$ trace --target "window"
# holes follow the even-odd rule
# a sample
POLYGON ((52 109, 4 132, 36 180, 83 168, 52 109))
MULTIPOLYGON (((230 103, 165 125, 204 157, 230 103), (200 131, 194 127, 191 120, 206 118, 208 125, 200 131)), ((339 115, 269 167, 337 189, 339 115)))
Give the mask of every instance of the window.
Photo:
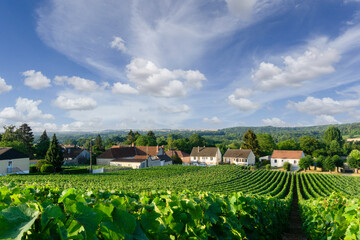
POLYGON ((294 160, 294 164, 297 164, 297 162, 298 161, 294 160))
POLYGON ((284 160, 280 160, 283 162, 284 162, 284 160))
POLYGON ((210 160, 213 160, 213 157, 210 157, 210 160))
POLYGON ((274 163, 277 163, 277 160, 275 158, 274 163))
POLYGON ((244 162, 247 162, 247 159, 244 159, 244 162))

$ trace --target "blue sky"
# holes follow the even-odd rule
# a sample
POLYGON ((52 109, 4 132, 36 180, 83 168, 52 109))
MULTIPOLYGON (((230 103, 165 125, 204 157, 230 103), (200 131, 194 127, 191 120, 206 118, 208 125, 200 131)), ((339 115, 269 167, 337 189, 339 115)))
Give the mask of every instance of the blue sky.
POLYGON ((338 0, 269 1, 261 0, 167 0, 162 1, 142 0, 123 1, 77 0, 22 1, 2 0, 0 4, 0 125, 27 123, 37 132, 93 131, 128 129, 214 129, 237 126, 301 126, 355 122, 360 121, 360 0, 338 0))

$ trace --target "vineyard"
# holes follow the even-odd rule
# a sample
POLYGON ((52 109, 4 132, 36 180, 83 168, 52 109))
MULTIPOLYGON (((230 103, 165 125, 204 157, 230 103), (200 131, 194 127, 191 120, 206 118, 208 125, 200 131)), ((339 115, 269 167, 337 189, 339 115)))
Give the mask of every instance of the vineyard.
POLYGON ((309 239, 340 239, 360 239, 360 203, 359 199, 360 178, 325 174, 292 174, 280 171, 250 170, 236 165, 211 167, 181 166, 156 167, 137 170, 128 170, 96 175, 26 175, 6 176, 0 178, 0 216, 0 239, 245 239, 279 239, 287 226, 293 200, 299 202, 300 213, 303 223, 303 228, 309 239))

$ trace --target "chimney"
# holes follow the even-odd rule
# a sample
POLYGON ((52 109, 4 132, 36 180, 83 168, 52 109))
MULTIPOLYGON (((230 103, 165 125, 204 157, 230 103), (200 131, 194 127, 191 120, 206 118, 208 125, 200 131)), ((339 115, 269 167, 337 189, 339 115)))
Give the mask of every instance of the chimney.
POLYGON ((156 149, 157 154, 159 150, 159 146, 157 144, 156 149))
POLYGON ((198 145, 198 152, 200 152, 200 147, 198 145))

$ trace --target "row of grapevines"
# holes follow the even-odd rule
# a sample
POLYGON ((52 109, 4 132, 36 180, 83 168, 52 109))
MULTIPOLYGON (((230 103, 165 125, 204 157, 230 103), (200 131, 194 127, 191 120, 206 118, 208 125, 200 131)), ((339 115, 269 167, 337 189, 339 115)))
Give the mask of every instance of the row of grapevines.
POLYGON ((0 239, 159 239, 278 239, 287 221, 288 212, 292 200, 293 182, 292 180, 288 196, 284 199, 278 199, 266 196, 246 195, 239 193, 224 195, 205 192, 195 192, 183 191, 179 192, 161 191, 155 191, 135 193, 112 190, 113 191, 102 191, 98 190, 90 191, 75 189, 64 190, 61 188, 49 186, 17 186, 12 183, 0 188, 0 239))
POLYGON ((300 201, 299 203, 301 215, 303 222, 303 228, 309 239, 343 239, 347 240, 356 239, 360 239, 360 200, 357 198, 353 199, 349 199, 340 193, 334 193, 326 198, 319 198, 315 200, 300 201))

